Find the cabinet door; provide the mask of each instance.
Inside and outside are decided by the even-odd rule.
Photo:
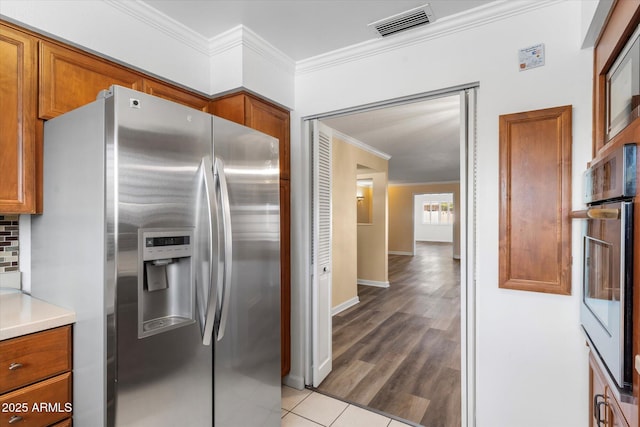
[[[143,91],[149,94],[172,101],[182,104],[195,109],[206,112],[208,111],[209,100],[173,87],[153,80],[145,79],[143,81]]]
[[[607,427],[629,427],[629,424],[624,416],[623,417],[622,411],[615,400],[612,398],[608,400],[609,417]]]
[[[280,143],[279,145],[280,151],[279,155],[280,169],[280,179],[289,179],[290,160],[289,149],[289,141],[290,125],[289,112],[276,107],[267,103],[248,96],[246,97],[245,114],[245,122],[247,126],[279,139]]]
[[[607,382],[606,375],[600,368],[595,358],[599,357],[590,352],[589,357],[589,370],[590,404],[589,408],[590,414],[590,425],[594,427],[629,427],[630,424],[622,409],[618,400]],[[637,425],[634,421],[632,425]]]
[[[590,359],[589,368],[590,398],[590,403],[589,407],[590,415],[590,425],[594,427],[604,427],[603,423],[607,418],[606,395],[606,384],[599,369],[595,366],[595,362]],[[598,422],[598,418],[600,419],[600,423]]]
[[[234,122],[245,126],[245,99],[246,95],[242,94],[235,94],[237,95],[228,96],[210,101],[209,112],[214,115]]]
[[[571,221],[569,216],[571,208],[572,110],[571,106],[560,107],[499,116],[500,145],[500,193],[499,287],[502,288],[571,295]]]
[[[141,90],[143,82],[141,76],[131,71],[92,55],[70,49],[41,40],[40,45],[39,107],[39,117],[43,119],[50,119],[81,106],[94,101],[101,90],[107,89],[114,84],[137,90]]]
[[[1,113],[0,126],[0,174],[0,213],[35,213],[36,205],[36,173],[35,169],[36,143],[36,131],[37,39],[5,25],[0,25],[0,109]]]

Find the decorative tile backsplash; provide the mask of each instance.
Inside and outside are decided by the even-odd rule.
[[[19,215],[0,215],[0,273],[4,272],[17,271],[19,270]]]

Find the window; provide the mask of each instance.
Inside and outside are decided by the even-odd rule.
[[[423,203],[423,209],[422,224],[436,224],[449,225],[453,224],[454,217],[453,202],[437,201],[427,201]]]

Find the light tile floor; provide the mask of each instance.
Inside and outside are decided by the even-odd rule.
[[[282,386],[282,427],[405,427],[409,426],[379,414],[309,390],[299,390],[286,386]]]

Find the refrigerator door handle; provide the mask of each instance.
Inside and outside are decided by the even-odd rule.
[[[209,291],[204,314],[204,323],[202,327],[202,337],[203,345],[210,345],[212,339],[215,317],[215,311],[217,303],[217,287],[214,283],[213,270],[214,254],[213,229],[214,213],[217,213],[217,200],[214,192],[215,190],[213,172],[213,168],[209,157],[204,157],[201,162],[202,174],[206,198],[206,202],[209,228],[208,233],[209,251],[208,268],[208,279],[204,285],[209,287]],[[215,221],[219,222],[217,216]]]
[[[220,312],[217,340],[220,341],[224,336],[226,324],[228,316],[232,273],[232,234],[229,199],[227,182],[224,167],[224,162],[221,158],[215,157],[214,174],[218,179],[223,222],[224,254],[224,264],[223,268],[224,274],[222,294],[222,302]]]

